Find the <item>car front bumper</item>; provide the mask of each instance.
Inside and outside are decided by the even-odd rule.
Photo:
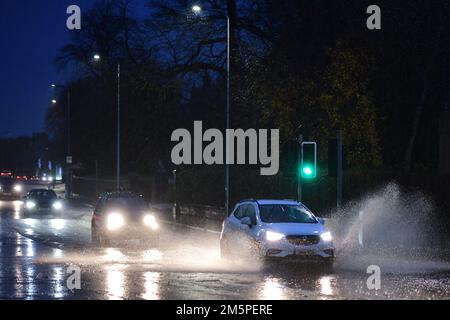
[[[292,259],[317,261],[318,260],[335,260],[335,250],[334,246],[332,242],[325,242],[321,241],[320,243],[311,245],[295,245],[283,240],[272,242],[266,241],[260,242],[260,249],[261,255],[267,258],[280,259]]]
[[[47,208],[37,208],[29,209],[25,207],[23,211],[27,214],[43,214],[41,215],[50,214],[61,214],[62,212],[62,210],[61,209]]]
[[[126,227],[116,230],[110,230],[106,228],[102,228],[101,231],[103,235],[112,240],[150,240],[159,237],[159,230],[155,230],[149,227],[145,226],[129,226],[131,227]]]
[[[21,199],[21,193],[13,192],[0,192],[0,199],[5,200],[16,200]]]

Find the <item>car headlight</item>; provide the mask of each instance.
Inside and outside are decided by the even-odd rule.
[[[27,209],[33,209],[36,205],[36,203],[32,201],[27,201],[25,205]]]
[[[145,215],[143,221],[145,225],[155,230],[159,228],[159,226],[154,215],[150,214],[146,214],[148,215]]]
[[[54,181],[53,180],[53,177],[49,177],[46,179],[50,182]]]
[[[118,213],[111,213],[113,214],[109,214],[107,218],[107,226],[108,230],[112,231],[117,230],[123,227],[124,223],[125,223],[124,219],[122,215]]]
[[[22,190],[22,186],[20,185],[15,185],[13,189],[14,189],[15,192],[21,192]]]
[[[274,232],[268,231],[266,233],[266,239],[269,241],[278,241],[284,238],[286,236],[283,234],[278,233]]]
[[[62,208],[62,203],[59,201],[55,201],[57,202],[53,203],[53,208],[56,210],[61,210]]]
[[[321,234],[321,237],[323,241],[327,242],[332,241],[332,236],[330,232],[325,232]]]

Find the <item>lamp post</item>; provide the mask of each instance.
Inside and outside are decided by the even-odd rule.
[[[231,69],[230,67],[231,63],[230,59],[231,51],[231,37],[230,18],[228,14],[226,14],[227,24],[227,61],[226,65],[227,81],[227,92],[226,115],[226,128],[227,130],[231,128],[231,120],[230,116],[231,108],[231,80],[230,73]],[[225,192],[225,210],[227,215],[229,212],[229,207],[230,185],[230,159],[228,159],[230,152],[229,148],[230,146],[230,141],[227,140],[226,143],[225,180],[225,184],[224,188]],[[202,12],[202,8],[198,5],[194,5],[192,8],[192,12],[197,15],[198,15]],[[213,10],[218,12],[221,14],[223,13],[215,10]]]
[[[69,86],[55,84],[50,85],[54,88],[61,88],[66,90],[67,94],[67,111],[66,124],[67,144],[67,157],[71,157],[71,94]],[[66,163],[66,182],[65,193],[66,199],[70,199],[71,197],[71,184],[72,180],[71,173],[70,169],[68,167],[68,163]],[[56,104],[58,100],[53,99],[51,103]]]
[[[120,93],[121,89],[121,65],[117,63],[117,126],[116,149],[117,150],[116,157],[116,187],[118,191],[120,188],[120,183],[121,163],[120,165],[121,159],[121,146],[120,142],[121,136],[121,97]],[[102,57],[98,54],[93,55],[94,61],[100,61]]]

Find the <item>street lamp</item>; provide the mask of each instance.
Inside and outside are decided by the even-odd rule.
[[[71,94],[70,89],[68,86],[56,84],[51,84],[52,89],[53,88],[61,88],[66,90],[67,94],[67,118],[66,116],[67,125],[66,123],[67,129],[67,157],[71,157]],[[71,197],[71,176],[70,171],[67,167],[67,162],[66,165],[66,186],[65,190],[67,199]],[[54,98],[51,103],[56,104],[57,102]]]
[[[196,14],[197,14],[201,13],[202,9],[199,5],[195,5],[192,7],[192,11]]]
[[[121,111],[121,107],[120,86],[120,71],[121,67],[119,63],[117,66],[117,159],[116,186],[117,190],[121,189],[120,188],[120,158],[121,149],[120,145],[121,129],[121,119],[120,115]],[[101,57],[99,54],[94,54],[93,58],[94,58],[95,61],[100,61]]]
[[[226,14],[227,24],[227,96],[226,119],[226,128],[227,130],[231,128],[231,121],[230,117],[231,105],[231,87],[230,68],[231,60],[230,62],[231,44],[231,37],[230,18],[228,14]],[[226,146],[225,177],[225,210],[228,215],[229,211],[229,206],[230,184],[230,168],[229,161],[228,157],[230,153],[230,141],[227,140]],[[202,8],[198,5],[194,5],[192,8],[193,13],[198,15],[202,12]],[[223,13],[217,10],[212,10],[221,14]]]

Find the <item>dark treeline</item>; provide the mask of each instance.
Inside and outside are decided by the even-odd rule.
[[[204,0],[202,14],[196,15],[190,11],[191,1],[179,0],[151,0],[143,10],[140,1],[112,1],[97,1],[93,11],[83,13],[82,30],[74,33],[71,43],[62,48],[55,62],[62,68],[74,70],[73,79],[68,85],[72,95],[71,138],[74,160],[83,163],[86,175],[93,172],[96,159],[103,175],[114,175],[115,164],[117,64],[122,66],[122,159],[125,173],[153,176],[162,162],[170,172],[171,132],[178,127],[192,128],[193,120],[202,120],[205,127],[224,129],[226,94],[226,28],[228,15],[231,28],[232,106],[233,128],[280,128],[282,144],[301,133],[308,139],[319,142],[321,163],[326,163],[328,141],[338,129],[343,129],[347,169],[390,171],[405,174],[436,174],[438,158],[438,119],[450,99],[450,2],[445,0],[377,1],[382,10],[382,30],[371,31],[366,28],[367,8],[373,1],[296,0]],[[190,192],[185,201],[223,204],[223,167],[180,169],[185,176],[183,186]],[[66,92],[62,91],[59,104],[49,109],[46,124],[55,158],[63,158],[66,153],[66,107],[64,103]],[[234,167],[233,198],[262,195],[261,191],[286,194],[278,184],[292,189],[292,180],[278,180],[274,177],[265,180],[271,187],[252,192],[251,183],[261,185],[261,178],[250,178]],[[94,52],[102,56],[100,61],[93,61]]]
[[[48,148],[48,138],[46,134],[35,134],[30,137],[4,138],[0,138],[0,170],[11,170],[14,175],[36,175],[38,172],[38,158],[45,168],[47,161],[52,160],[50,156],[50,151]]]

